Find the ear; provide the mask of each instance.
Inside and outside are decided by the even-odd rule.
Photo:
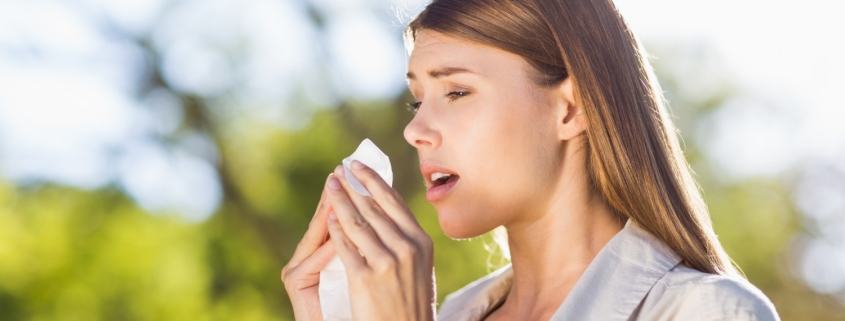
[[[587,126],[587,122],[579,104],[575,98],[575,94],[571,77],[568,77],[560,84],[554,88],[555,102],[557,106],[557,110],[556,114],[558,138],[561,140],[569,140],[576,137],[586,130]]]

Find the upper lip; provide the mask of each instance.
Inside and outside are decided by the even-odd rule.
[[[453,175],[457,175],[457,173],[447,168],[441,166],[433,161],[426,160],[421,162],[420,169],[426,184],[426,187],[429,188],[433,186],[433,182],[431,179],[432,173],[441,173]]]

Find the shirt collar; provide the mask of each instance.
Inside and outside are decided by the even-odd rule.
[[[634,222],[629,219],[624,228],[606,244],[590,264],[551,319],[552,321],[573,320],[627,320],[655,283],[667,272],[681,262],[681,258],[663,242]],[[512,265],[508,265],[470,284],[447,297],[438,313],[438,320],[446,321],[459,320],[479,320],[504,299],[510,288],[512,280]]]

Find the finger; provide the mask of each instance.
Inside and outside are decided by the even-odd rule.
[[[391,255],[370,225],[368,221],[362,216],[354,206],[338,180],[333,173],[327,183],[328,198],[332,204],[337,219],[344,233],[347,237],[356,247],[360,249],[368,261],[375,260],[382,260],[391,257]]]
[[[355,192],[352,187],[346,179],[343,171],[343,167],[338,167],[335,172],[335,176],[341,183],[358,212],[368,221],[377,235],[389,249],[391,244],[395,244],[407,240],[406,236],[373,198],[369,196],[365,196]]]
[[[299,243],[290,261],[289,265],[296,266],[313,253],[326,241],[328,235],[327,218],[332,209],[331,203],[328,201],[327,192],[324,187],[320,201],[313,217],[309,224],[308,229]]]
[[[327,194],[325,188],[321,191],[321,193],[320,200],[318,204],[318,206],[310,222],[313,223],[318,217],[320,213],[324,213],[323,218],[325,219],[330,211],[325,210],[330,208],[330,204],[327,200]],[[326,230],[327,232],[327,227]]]
[[[318,273],[324,269],[332,259],[336,253],[334,243],[331,239],[318,248],[312,255],[306,258],[299,264],[287,271],[283,270],[282,281],[285,282],[286,274],[289,276],[292,273],[298,273],[300,272],[308,274],[313,274]]]
[[[360,254],[358,247],[348,238],[335,216],[330,216],[328,224],[329,232],[334,243],[335,247],[335,251],[345,266],[348,272],[359,271],[369,268],[365,260]]]
[[[335,250],[334,241],[330,240],[320,246],[313,254],[304,260],[297,266],[297,270],[301,268],[304,271],[309,271],[318,272],[322,270],[329,263],[336,253]]]
[[[375,201],[396,224],[401,229],[407,234],[422,232],[421,227],[399,194],[381,178],[379,174],[359,161],[353,161],[350,167],[352,173],[370,193]]]

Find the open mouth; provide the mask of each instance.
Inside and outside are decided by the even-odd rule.
[[[449,191],[451,191],[455,186],[460,177],[456,174],[452,174],[439,172],[434,172],[429,176],[430,184],[428,189],[426,192],[426,199],[430,202],[435,202],[445,197]]]
[[[433,188],[455,182],[459,179],[459,175],[444,173],[436,172],[431,174],[431,188]]]
[[[426,198],[428,201],[433,203],[445,197],[449,192],[455,188],[460,177],[452,170],[440,165],[435,161],[431,160],[423,160],[420,164],[420,169],[425,181],[427,189],[426,194]]]

